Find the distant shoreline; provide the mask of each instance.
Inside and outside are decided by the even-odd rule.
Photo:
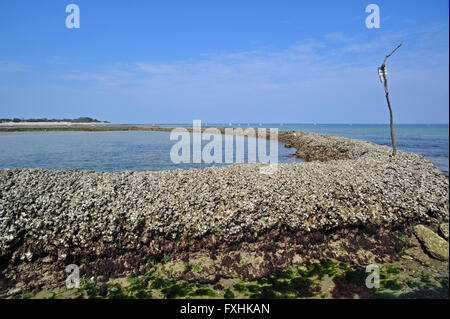
[[[160,124],[156,125],[142,124],[123,124],[100,122],[81,123],[59,122],[32,122],[12,123],[0,123],[0,132],[14,132],[37,131],[170,131],[177,127],[178,124]],[[179,127],[184,127],[188,128],[193,126],[186,124],[179,124]],[[209,127],[207,126],[202,126],[202,128]],[[170,126],[164,126],[166,125],[172,125]]]
[[[6,122],[0,123],[0,132],[29,131],[37,131],[41,130],[46,131],[52,130],[57,131],[75,130],[76,131],[84,130],[89,131],[96,131],[137,130],[153,130],[162,128],[173,129],[177,124],[169,124],[171,123],[154,125],[148,124],[123,124],[104,122],[69,122],[59,121],[57,122]],[[181,126],[189,126],[189,124],[178,124]],[[169,127],[164,125],[172,125]]]
[[[42,121],[30,122],[24,121],[22,122],[0,122],[0,128],[7,127],[12,127],[10,128],[18,127],[22,128],[23,127],[31,127],[29,128],[38,127],[45,127],[66,126],[81,126],[104,125],[110,124],[112,123],[96,121],[90,122],[74,122],[62,121],[46,122]]]
[[[192,127],[192,124],[186,123],[166,123],[144,124],[131,124],[102,122],[99,121],[95,122],[74,122],[59,121],[55,122],[0,122],[0,132],[15,132],[38,131],[168,131],[173,129],[176,127]],[[207,125],[203,125],[202,127],[215,127],[220,128],[225,126]],[[406,125],[427,125],[425,124],[400,124],[395,126]],[[242,128],[250,128],[254,126],[238,126]],[[430,125],[449,125],[447,124],[427,124]],[[282,130],[290,130],[286,126],[286,129],[279,129]],[[236,127],[234,126],[227,126],[225,127]],[[357,126],[361,124],[353,124]]]

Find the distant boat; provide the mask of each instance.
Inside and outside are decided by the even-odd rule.
[[[229,126],[232,126],[232,124],[233,123],[229,122]]]

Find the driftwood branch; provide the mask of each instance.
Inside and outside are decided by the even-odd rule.
[[[396,50],[402,46],[402,43],[400,43],[392,52],[387,55],[386,56],[381,66],[381,67],[385,66],[385,64],[387,60]]]
[[[393,151],[393,156],[397,155],[396,154],[396,144],[394,135],[393,122],[393,114],[390,102],[389,95],[386,73],[386,65],[385,65],[387,60],[396,50],[402,46],[401,42],[395,49],[384,58],[382,65],[378,68],[378,72],[380,77],[380,81],[385,84],[384,85],[386,98],[390,115],[390,131],[392,143]]]

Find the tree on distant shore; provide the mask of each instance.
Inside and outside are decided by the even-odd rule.
[[[22,122],[66,122],[79,123],[83,123],[100,122],[99,120],[88,117],[80,117],[76,119],[54,119],[40,118],[36,119],[32,118],[31,119],[17,118],[10,119],[6,118],[2,118],[0,119],[0,123],[11,122],[17,123]]]
[[[393,114],[390,102],[386,75],[387,73],[386,68],[386,64],[385,66],[387,60],[398,48],[402,46],[401,42],[392,52],[387,55],[383,61],[382,65],[378,68],[378,72],[380,79],[380,81],[384,84],[385,94],[387,102],[390,115],[390,131],[392,143],[393,151],[393,156],[397,155],[396,154],[396,144],[394,135],[393,122]]]

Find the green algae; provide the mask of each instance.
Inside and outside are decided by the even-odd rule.
[[[404,276],[409,271],[397,263],[380,266],[380,288],[366,288],[366,282],[367,274],[365,265],[353,264],[335,261],[331,259],[324,259],[319,262],[303,266],[295,266],[283,269],[278,268],[273,270],[270,274],[262,278],[254,279],[244,277],[207,284],[197,282],[191,283],[171,278],[162,266],[154,265],[142,276],[124,278],[112,281],[108,283],[94,282],[85,278],[81,279],[79,289],[71,290],[67,289],[54,293],[48,293],[46,298],[85,298],[118,299],[179,298],[207,298],[222,297],[226,299],[243,298],[259,299],[296,298],[384,298],[414,298],[423,296],[424,298],[448,296],[448,278],[435,278],[424,272],[417,275]],[[12,298],[32,298],[35,294],[29,293],[22,293]],[[192,270],[199,271],[203,268],[201,263],[190,266]]]
[[[131,278],[127,278],[127,279],[130,284],[130,285],[127,290],[130,296],[130,297],[138,299],[151,299],[152,295],[151,290],[147,289],[149,279],[145,277],[140,277],[136,278],[130,277]]]
[[[324,259],[317,263],[308,265],[306,270],[300,269],[298,269],[298,271],[299,275],[310,278],[311,277],[315,277],[315,276],[320,280],[326,275],[330,276],[330,277],[336,274],[339,265],[335,262],[330,259]]]
[[[162,289],[161,291],[164,295],[166,298],[171,299],[183,297],[186,297],[192,290],[194,286],[193,284],[186,283],[182,283],[178,284],[174,283],[176,284],[169,285]]]
[[[229,289],[227,289],[224,294],[224,299],[235,299],[235,296],[233,292]]]
[[[244,292],[246,290],[244,285],[240,284],[234,284],[233,287],[236,291],[240,292]]]
[[[191,293],[190,292],[190,296],[201,296],[216,297],[216,293],[212,290],[208,288],[200,288],[195,291]]]
[[[202,264],[203,263],[199,263],[197,264],[192,266],[192,271],[195,272],[201,271],[203,267]]]
[[[396,275],[400,273],[400,272],[404,270],[404,269],[400,267],[396,267],[391,265],[387,265],[385,268],[387,273],[390,274]]]
[[[390,290],[398,290],[402,289],[403,286],[398,280],[394,279],[392,280],[387,280],[383,282],[382,283],[383,287]]]
[[[108,298],[111,299],[125,299],[129,298],[125,291],[120,284],[116,283],[117,284],[109,284],[108,287]]]
[[[313,281],[297,274],[291,269],[275,269],[268,277],[258,280],[256,284],[244,285],[236,284],[233,286],[237,291],[241,292],[245,291],[249,293],[250,298],[255,299],[262,298],[266,299],[283,298],[306,298],[315,296],[318,292],[318,288]]]

